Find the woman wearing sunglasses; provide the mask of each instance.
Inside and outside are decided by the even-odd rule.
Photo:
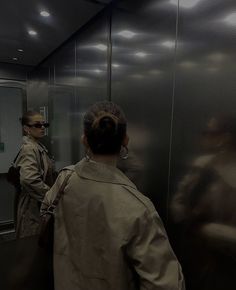
[[[49,127],[49,123],[46,123],[42,115],[37,112],[29,111],[22,116],[21,121],[25,135],[23,138],[23,143],[15,162],[15,166],[20,167],[20,177],[21,191],[18,197],[17,204],[17,211],[16,234],[18,238],[33,235],[38,233],[38,228],[41,202],[44,198],[45,193],[49,190],[53,183],[54,176],[53,163],[49,157],[48,152],[44,145],[40,143],[40,139],[45,135],[45,128]]]

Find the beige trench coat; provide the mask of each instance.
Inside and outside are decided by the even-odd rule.
[[[52,176],[52,163],[48,156],[46,148],[40,143],[34,141],[28,137],[24,137],[22,146],[19,154],[15,163],[16,166],[20,166],[20,174],[21,192],[18,200],[17,213],[17,218],[16,231],[17,237],[23,237],[33,235],[38,233],[38,228],[41,202],[43,201],[45,193],[49,190],[53,183]]]
[[[50,191],[46,194],[42,211],[50,204],[55,197],[65,176],[72,173],[58,206],[55,211],[54,269],[55,285],[55,290],[165,290],[171,290],[184,289],[184,283],[181,268],[172,250],[160,218],[150,200],[138,191],[135,186],[121,171],[114,167],[84,159],[73,167],[65,169],[61,172],[56,182]]]

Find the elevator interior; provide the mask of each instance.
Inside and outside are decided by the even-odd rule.
[[[16,0],[13,9],[7,1],[2,1],[0,5],[8,8],[7,13],[0,9],[0,21],[6,21],[0,28],[0,64],[0,223],[2,246],[0,256],[4,258],[9,240],[14,238],[13,211],[14,190],[6,182],[5,176],[10,163],[14,159],[21,141],[21,129],[18,120],[23,111],[31,109],[41,111],[51,124],[45,141],[55,159],[57,170],[76,162],[85,155],[80,141],[83,114],[92,103],[102,100],[111,100],[120,105],[127,115],[130,140],[128,160],[120,162],[119,166],[154,203],[165,225],[173,247],[183,267],[188,290],[205,289],[229,290],[235,287],[236,236],[235,231],[236,186],[235,182],[236,170],[235,158],[236,110],[236,65],[236,3],[232,0],[159,0],[137,1],[132,0],[108,1],[71,1],[49,4],[45,1],[22,1],[22,7]],[[44,8],[51,9],[49,17],[34,16]],[[10,267],[11,258],[6,264],[0,264],[0,269]],[[36,35],[29,35],[29,29],[35,29]],[[22,18],[14,15],[22,10]],[[15,17],[18,21],[9,21]]]

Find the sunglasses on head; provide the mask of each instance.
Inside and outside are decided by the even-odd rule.
[[[48,123],[36,123],[34,124],[27,124],[28,127],[43,128],[41,127],[48,128],[50,124]]]

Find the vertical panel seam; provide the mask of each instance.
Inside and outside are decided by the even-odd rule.
[[[179,0],[178,1],[176,16],[176,22],[175,41],[174,61],[173,76],[173,88],[172,92],[171,109],[171,114],[170,129],[169,152],[168,171],[168,187],[167,191],[166,210],[166,219],[168,225],[169,219],[169,212],[170,194],[171,170],[172,156],[172,152],[173,132],[173,124],[174,114],[175,100],[176,80],[176,74],[177,54],[178,38],[179,18]]]

